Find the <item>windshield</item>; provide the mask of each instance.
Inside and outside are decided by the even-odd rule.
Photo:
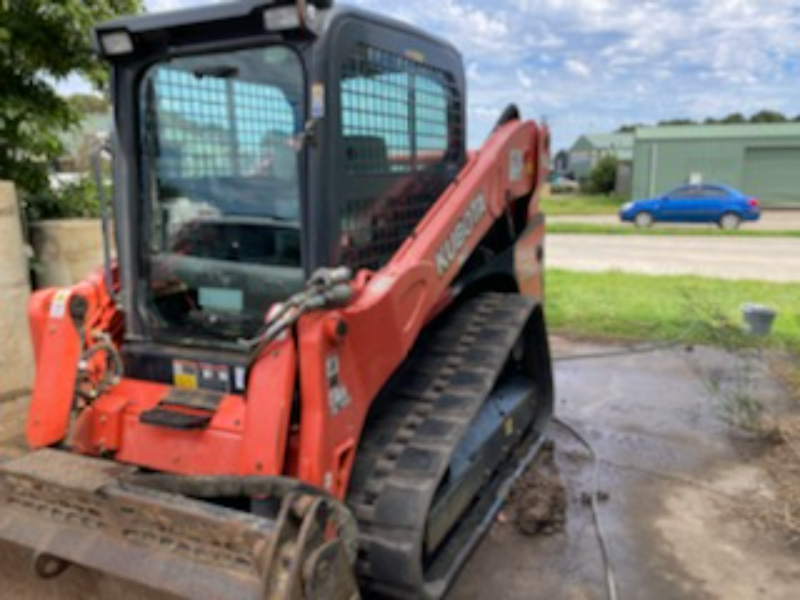
[[[304,90],[303,69],[297,53],[281,45],[261,48],[177,58],[150,67],[140,87],[142,187],[147,216],[143,229],[143,283],[145,313],[150,330],[170,330],[187,337],[239,338],[251,336],[258,330],[270,305],[287,297],[302,286],[299,219],[300,213],[300,135],[303,123]]]

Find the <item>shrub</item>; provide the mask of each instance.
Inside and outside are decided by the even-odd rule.
[[[608,155],[601,158],[590,173],[589,182],[590,189],[592,193],[604,194],[608,195],[612,193],[615,189],[618,160],[615,156]]]
[[[35,196],[28,196],[25,200],[27,217],[29,221],[52,219],[87,218],[96,218],[100,216],[100,204],[96,186],[91,177],[87,176],[74,183],[68,183],[56,190],[51,190]]]

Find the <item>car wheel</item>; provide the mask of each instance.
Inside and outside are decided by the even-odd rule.
[[[734,213],[729,212],[722,215],[719,221],[719,227],[724,230],[728,230],[730,231],[738,229],[740,225],[741,221],[741,217]]]
[[[653,216],[650,212],[644,211],[639,213],[635,216],[634,221],[635,225],[640,228],[648,228],[652,226],[654,222]]]

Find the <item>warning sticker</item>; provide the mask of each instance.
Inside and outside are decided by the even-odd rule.
[[[70,296],[70,290],[59,290],[54,297],[50,309],[50,317],[56,319],[62,319],[66,311],[66,306]]]
[[[324,117],[325,107],[325,89],[323,83],[314,83],[312,86],[311,111],[311,117],[317,119]]]
[[[198,388],[198,366],[195,362],[175,360],[173,363],[173,382],[176,387],[183,389],[189,389],[193,390]]]
[[[213,390],[224,392],[230,391],[230,366],[222,364],[214,364],[202,363],[199,370],[200,376],[199,381],[199,385],[202,389]]]
[[[340,364],[338,355],[332,354],[326,358],[325,366],[328,383],[329,401],[329,409],[332,415],[336,415],[352,401],[349,392],[343,383],[340,378]]]
[[[515,182],[522,179],[523,171],[523,156],[522,151],[518,149],[515,149],[511,151],[509,158],[509,178],[510,182]]]
[[[234,382],[234,386],[236,391],[244,391],[246,382],[246,370],[242,367],[235,367],[234,374],[235,381]]]

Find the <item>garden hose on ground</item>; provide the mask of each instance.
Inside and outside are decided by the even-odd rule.
[[[593,462],[593,488],[590,497],[590,502],[596,533],[602,556],[605,570],[607,592],[609,600],[618,600],[616,581],[614,568],[610,558],[605,532],[603,527],[599,510],[599,474],[600,460],[591,443],[573,426],[559,418],[555,416],[554,421],[568,432],[584,446],[590,454]]]

